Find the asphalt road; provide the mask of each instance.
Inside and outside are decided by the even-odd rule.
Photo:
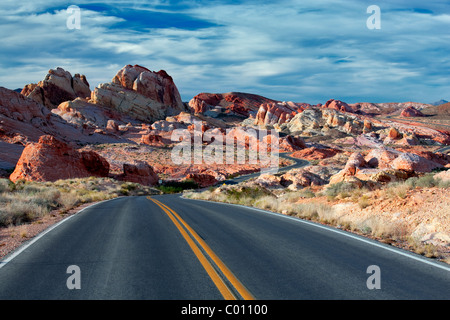
[[[100,203],[77,214],[47,233],[10,260],[0,264],[0,299],[87,299],[216,300],[226,298],[227,291],[238,299],[284,300],[317,299],[450,299],[450,268],[446,265],[347,233],[296,219],[239,206],[183,199],[177,194],[151,197],[127,197]],[[78,265],[80,289],[69,289],[66,282],[73,275],[67,272],[67,267]],[[379,267],[377,282],[381,289],[369,289],[366,282],[373,275],[366,270],[374,265]]]

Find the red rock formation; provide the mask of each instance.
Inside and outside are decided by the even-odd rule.
[[[415,154],[409,153],[403,153],[397,157],[392,163],[392,167],[395,169],[410,172],[430,172],[434,169],[443,167],[441,164],[428,160]]]
[[[336,149],[328,148],[323,148],[309,147],[311,148],[306,148],[302,150],[292,153],[291,156],[297,158],[308,160],[321,160],[327,158],[333,157],[334,156],[341,151]]]
[[[26,146],[17,164],[16,168],[9,178],[14,182],[20,179],[32,181],[55,181],[61,179],[80,178],[94,176],[104,177],[108,175],[109,171],[109,165],[107,161],[93,151],[88,151],[80,152],[63,142],[58,140],[52,136],[41,136],[38,143],[31,143]]]
[[[186,176],[185,180],[191,180],[198,184],[201,188],[215,185],[218,181],[213,175],[202,173],[191,173]]]
[[[220,106],[226,109],[226,113],[233,113],[248,117],[252,113],[256,113],[261,105],[262,104],[277,103],[277,101],[257,95],[245,93],[233,92],[228,93],[218,94],[205,93],[201,93],[197,95],[190,101],[189,106],[193,112],[203,112],[207,110],[209,105],[211,107]]]
[[[140,143],[142,144],[154,146],[158,146],[160,147],[165,146],[165,144],[161,135],[156,134],[152,132],[149,133],[144,135],[142,135]]]
[[[306,145],[303,139],[299,137],[296,137],[289,135],[288,136],[280,138],[279,141],[279,149],[285,152],[291,152],[299,150],[306,148]]]
[[[197,113],[203,113],[207,111],[208,107],[208,105],[202,100],[197,97],[194,97],[189,103],[189,107],[191,108],[192,112]]]
[[[392,127],[389,130],[388,134],[388,138],[389,138],[394,140],[399,139],[403,136],[401,134],[396,128]]]
[[[146,162],[137,160],[130,164],[123,164],[123,174],[119,176],[119,180],[137,183],[147,186],[153,186],[158,184],[159,178],[157,174],[155,173],[153,168]]]
[[[357,110],[354,110],[351,106],[346,103],[339,100],[330,99],[321,107],[323,108],[327,108],[337,110],[343,112],[354,112]]]
[[[370,151],[366,157],[365,156],[366,163],[370,166],[374,168],[378,168],[383,169],[391,168],[391,164],[393,160],[397,158],[401,153],[401,152],[388,148],[378,148]]]
[[[169,116],[176,115],[185,110],[185,108],[178,90],[173,80],[165,71],[153,72],[143,67],[136,65],[135,66],[127,65],[119,71],[113,79],[111,83],[100,84],[92,93],[90,102],[110,108],[137,120],[152,122],[158,120],[162,120]]]
[[[366,164],[366,162],[362,154],[358,152],[355,152],[351,154],[347,161],[346,166],[351,167],[349,166],[360,167],[364,167]]]
[[[438,163],[444,166],[450,164],[450,155],[442,153],[436,152],[427,151],[411,149],[410,147],[410,150],[406,151],[407,152],[416,154],[421,157],[431,161],[434,162]]]
[[[254,124],[262,126],[267,125],[272,125],[276,124],[280,125],[291,120],[295,115],[303,111],[311,105],[307,104],[297,104],[290,102],[288,103],[278,103],[262,104],[259,109],[256,115]]]
[[[0,115],[5,117],[23,122],[30,123],[43,123],[47,122],[50,116],[50,112],[41,104],[35,102],[35,101],[26,98],[17,92],[0,87]]]
[[[406,108],[401,112],[401,116],[404,117],[423,117],[424,115],[423,113],[412,106],[410,106]]]
[[[178,90],[172,78],[163,69],[157,72],[153,72],[143,67],[136,65],[135,66],[127,65],[118,72],[116,76],[112,80],[113,83],[119,84],[128,89],[133,90],[150,99],[156,101],[165,106],[173,108],[175,112],[172,114],[177,114],[185,109]]]
[[[280,180],[280,184],[286,187],[291,190],[296,190],[311,186],[318,186],[326,184],[326,181],[324,180],[318,175],[305,170],[306,169],[294,169],[282,175]]]
[[[56,115],[49,111],[47,107],[17,92],[4,88],[0,87],[0,139],[8,143],[19,143],[25,146],[29,142],[38,142],[39,138],[44,135],[51,135],[62,141],[67,142],[75,141],[82,143],[107,143],[118,142],[119,138],[115,137],[102,135],[90,132],[85,132],[83,128],[72,125],[79,123],[75,121],[69,124],[63,115]],[[12,162],[11,154],[5,155],[8,149],[4,147],[5,152],[0,152],[0,161]],[[15,160],[12,169],[20,158],[21,152],[17,155],[14,153]],[[99,116],[96,114],[91,118],[98,120]],[[75,114],[79,110],[73,110]]]
[[[373,127],[372,121],[371,123],[369,120],[365,119],[364,122],[363,127],[364,125],[363,129],[363,133],[367,133],[371,131],[372,131]]]
[[[115,120],[110,119],[110,120],[107,121],[106,130],[113,133],[117,133],[121,130],[119,130],[119,126]]]
[[[87,79],[84,75],[74,74],[76,75],[72,77],[71,73],[61,68],[51,69],[43,81],[41,81],[37,84],[30,84],[25,86],[22,91],[22,94],[51,109],[56,107],[63,102],[73,100],[78,97],[85,98],[90,97],[91,93]]]

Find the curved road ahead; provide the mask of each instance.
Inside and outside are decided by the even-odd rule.
[[[446,265],[347,233],[308,222],[241,206],[182,199],[179,194],[150,197],[124,197],[96,204],[73,216],[0,264],[0,299],[136,299],[181,300],[256,299],[272,300],[325,299],[450,299],[450,268]],[[380,285],[380,289],[368,289],[367,282]],[[70,284],[80,284],[80,289],[69,289]],[[78,272],[70,271],[69,266],[78,266]],[[370,266],[377,266],[379,270],[372,274]]]

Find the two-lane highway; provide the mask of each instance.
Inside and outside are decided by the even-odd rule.
[[[221,280],[239,298],[251,298],[269,300],[284,299],[450,299],[450,268],[446,265],[353,235],[315,224],[239,206],[183,199],[178,194],[165,196],[120,198],[95,205],[74,216],[42,237],[0,268],[0,299],[115,299],[202,300],[228,299],[220,285]],[[71,265],[79,266],[81,289],[69,289],[66,284],[69,276],[67,269]],[[371,274],[367,272],[368,266],[379,266],[381,289],[369,289],[366,284]],[[208,270],[208,264],[215,270]]]
[[[102,203],[82,212],[48,233],[0,269],[0,299],[181,299],[222,299],[220,293],[206,273],[184,239],[164,212],[155,204],[144,197],[134,197],[118,199]],[[68,277],[67,268],[73,264],[80,268],[81,289],[69,290],[66,284]]]

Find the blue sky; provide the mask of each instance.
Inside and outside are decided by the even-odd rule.
[[[330,0],[232,1],[219,0],[175,1],[166,0],[144,1],[110,1],[2,0],[0,4],[0,86],[14,89],[43,79],[50,68],[62,67],[74,74],[79,73],[86,75],[92,89],[100,83],[111,81],[116,72],[128,64],[138,64],[156,71],[165,69],[173,78],[185,102],[200,92],[219,93],[233,91],[248,92],[284,101],[323,103],[332,98],[349,102],[400,102],[413,101],[429,103],[442,99],[450,100],[450,0],[419,1],[415,0],[370,1],[358,0],[334,1]],[[70,15],[66,10],[71,4],[81,7],[81,30],[67,29],[66,22]],[[381,30],[367,29],[366,21],[372,15],[366,11],[370,5],[377,5],[381,10]]]

